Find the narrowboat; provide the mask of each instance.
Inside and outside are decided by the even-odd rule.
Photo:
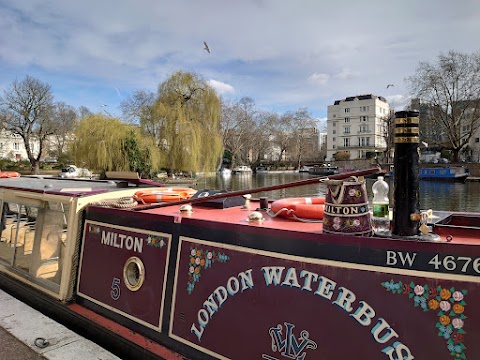
[[[461,182],[465,182],[470,174],[469,169],[461,166],[450,166],[445,167],[430,167],[426,168],[422,167],[419,174],[421,180],[449,181]]]
[[[458,182],[465,182],[470,174],[469,169],[465,167],[461,166],[448,166],[444,167],[419,167],[419,180],[435,181]],[[389,175],[392,176],[394,175],[394,168],[392,165],[391,167]]]
[[[312,175],[322,176],[333,175],[338,173],[339,171],[338,167],[334,166],[327,165],[319,166],[315,165],[317,166],[313,166],[308,169],[308,173]]]
[[[0,287],[125,359],[256,359],[275,360],[336,359],[421,360],[480,359],[480,251],[480,214],[422,210],[418,206],[418,153],[412,139],[405,137],[405,130],[394,153],[410,152],[412,161],[401,156],[395,163],[393,218],[391,233],[378,236],[371,227],[368,197],[362,177],[381,172],[376,168],[309,179],[268,187],[231,192],[200,190],[190,198],[167,203],[138,204],[135,200],[142,194],[160,192],[159,187],[140,189],[129,181],[103,181],[20,177],[0,180],[0,199],[2,203],[2,233],[0,245]],[[270,201],[266,198],[254,199],[251,195],[261,191],[311,184],[324,181],[328,186],[324,199],[298,198]],[[402,112],[396,124],[411,124],[410,115]]]

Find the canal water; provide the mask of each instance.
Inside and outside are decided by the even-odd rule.
[[[420,181],[420,205],[421,209],[428,209],[450,211],[465,211],[480,212],[480,182],[452,183],[446,182]],[[248,174],[226,176],[218,175],[198,179],[197,185],[197,189],[225,189],[231,191],[260,188],[274,185],[285,184],[290,182],[308,179],[314,177],[306,173],[299,173],[287,172],[284,173]],[[326,184],[318,183],[320,184],[308,185],[252,194],[253,198],[263,197],[267,197],[272,200],[288,197],[307,197],[324,196],[326,191]],[[372,197],[371,188],[375,180],[371,179],[367,179],[367,189],[370,200]],[[390,197],[392,200],[393,190],[393,183],[390,183]]]

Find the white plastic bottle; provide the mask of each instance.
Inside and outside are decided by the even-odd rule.
[[[373,209],[372,225],[374,232],[378,235],[389,235],[390,233],[389,203],[389,187],[388,183],[384,181],[384,176],[378,176],[377,181],[373,184],[372,189],[374,196],[372,201]]]

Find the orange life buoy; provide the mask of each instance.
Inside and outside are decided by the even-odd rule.
[[[171,188],[161,187],[159,188],[153,188],[138,191],[132,196],[137,202],[149,203],[172,202],[191,198],[197,191],[197,190],[190,188]]]
[[[294,217],[308,219],[316,219],[320,220],[323,219],[324,213],[324,208],[325,198],[320,198],[287,198],[274,201],[271,206],[271,210],[277,214],[282,216],[289,217]],[[284,211],[280,210],[284,209]]]
[[[13,178],[20,177],[20,173],[11,171],[10,172],[6,172],[0,171],[0,178]]]

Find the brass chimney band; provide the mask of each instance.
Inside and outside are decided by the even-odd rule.
[[[396,136],[394,139],[394,143],[419,143],[419,138],[418,136],[410,137],[401,136],[399,137]]]
[[[419,134],[419,128],[417,127],[398,127],[394,129],[395,134]]]
[[[412,118],[396,118],[395,121],[395,125],[406,125],[415,124],[419,124],[419,119],[418,117],[414,117]]]

